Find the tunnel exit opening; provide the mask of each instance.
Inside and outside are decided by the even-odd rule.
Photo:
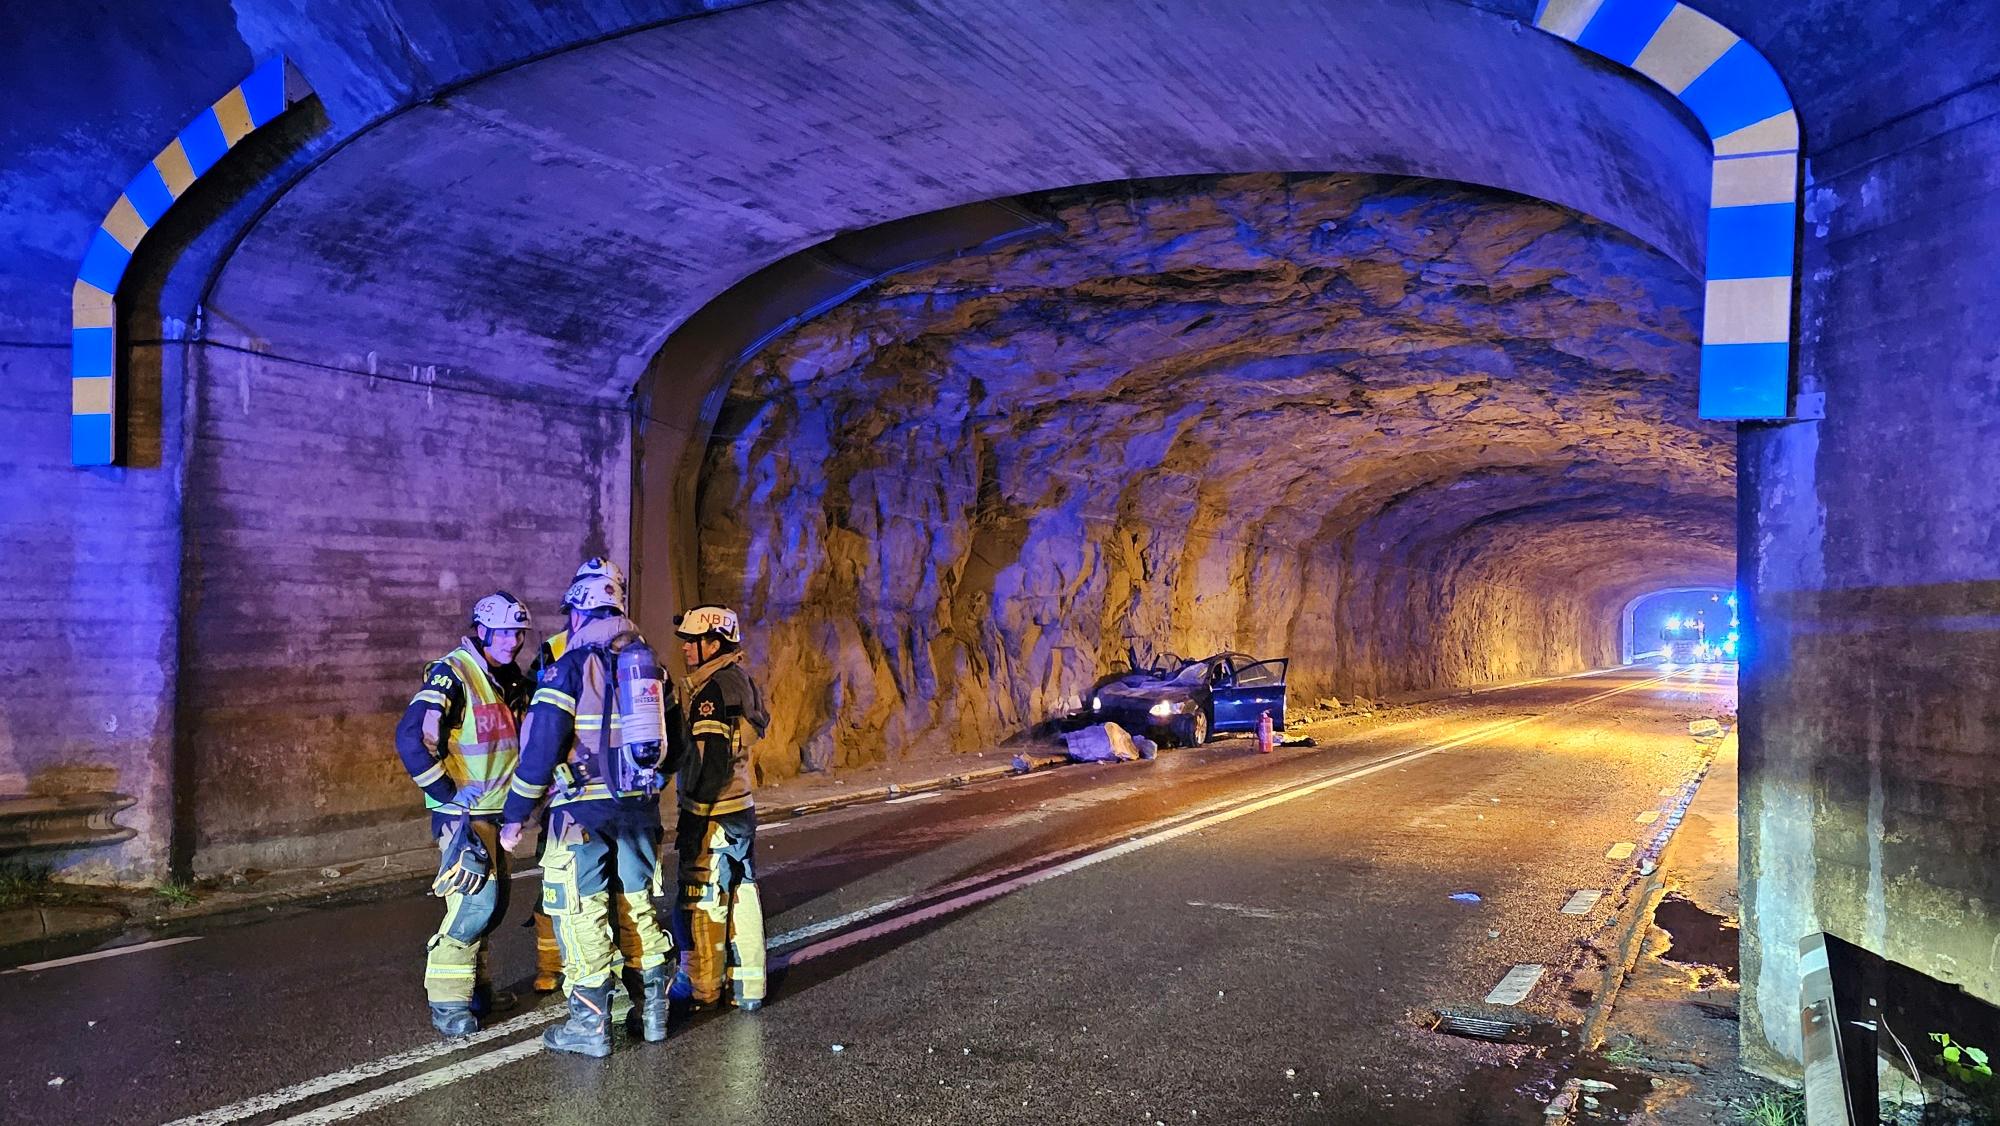
[[[1687,663],[1695,656],[1711,652],[1733,663],[1738,630],[1736,593],[1731,588],[1705,585],[1672,587],[1656,590],[1634,597],[1624,605],[1621,617],[1621,662],[1626,664],[1656,658],[1671,663]],[[1706,644],[1708,648],[1675,661],[1675,643]]]

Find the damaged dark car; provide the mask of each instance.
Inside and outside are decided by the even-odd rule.
[[[1260,659],[1238,652],[1223,652],[1193,661],[1168,652],[1144,668],[1134,656],[1134,670],[1109,677],[1098,683],[1089,702],[1093,722],[1116,722],[1129,731],[1144,734],[1165,745],[1199,746],[1221,731],[1255,732],[1262,714],[1268,710],[1276,730],[1283,731],[1285,720],[1287,658]]]

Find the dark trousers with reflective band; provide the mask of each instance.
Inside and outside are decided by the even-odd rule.
[[[534,906],[534,976],[552,981],[562,974],[562,944],[556,941],[556,923],[543,908],[539,899]],[[638,941],[638,922],[632,918],[632,906],[618,885],[612,888],[612,923],[618,932],[618,952],[624,955],[627,970],[640,970],[646,961],[646,954]],[[542,820],[542,835],[534,846],[534,862],[539,865],[548,850],[548,819]],[[533,988],[545,988],[537,984]]]
[[[444,920],[427,945],[425,985],[429,1001],[436,1004],[470,1003],[477,985],[487,981],[487,938],[505,913],[509,883],[508,855],[499,847],[497,825],[494,819],[473,818],[472,829],[494,860],[494,871],[480,891],[471,895],[447,893]],[[439,838],[439,849],[445,848],[449,835]]]
[[[603,832],[587,829],[557,810],[551,814],[550,833],[543,857],[542,907],[553,923],[567,990],[595,988],[606,983],[621,960],[621,936],[630,948],[622,957],[627,966],[642,970],[664,965],[673,951],[672,940],[661,927],[648,893],[660,881],[660,833],[652,828]],[[621,935],[614,937],[612,919],[618,918]]]
[[[706,1003],[718,1001],[726,976],[736,1000],[763,1000],[767,992],[764,920],[752,864],[756,821],[753,809],[708,818],[683,812],[677,826],[681,921],[686,943],[683,971],[691,984],[693,999]]]

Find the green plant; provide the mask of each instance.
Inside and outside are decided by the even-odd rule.
[[[1787,1091],[1762,1093],[1757,1099],[1738,1110],[1737,1122],[1753,1126],[1802,1126],[1805,1120],[1804,1099],[1802,1093]]]
[[[175,881],[160,885],[154,889],[155,894],[174,906],[183,907],[195,904],[198,898],[191,883]]]
[[[1640,1054],[1638,1041],[1629,1037],[1621,1037],[1618,1043],[1606,1047],[1602,1052],[1602,1058],[1607,1062],[1622,1065],[1633,1065],[1642,1062],[1644,1057]]]
[[[35,902],[47,891],[50,883],[51,871],[48,867],[22,864],[0,865],[0,909],[22,906]]]
[[[1981,1049],[1955,1041],[1949,1033],[1935,1032],[1929,1037],[1941,1047],[1935,1058],[1952,1080],[1968,1090],[1983,1088],[1992,1081],[1993,1075],[1988,1053]]]

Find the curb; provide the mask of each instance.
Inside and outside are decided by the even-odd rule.
[[[1635,897],[1638,907],[1624,923],[1603,972],[1603,979],[1579,1034],[1579,1049],[1587,1052],[1599,1049],[1619,992],[1635,966],[1665,888],[1665,876],[1681,824],[1715,760],[1712,752],[1676,797],[1658,833],[1639,858],[1638,871],[1642,877]],[[1735,739],[1733,727],[1726,738]]]
[[[1026,771],[1010,765],[958,773],[905,783],[892,783],[825,798],[778,807],[785,815],[772,821],[788,821],[802,816],[940,790],[954,789],[1007,777],[1021,776],[1058,765],[1057,761],[1036,761],[1042,759],[1067,761],[1066,756],[1051,755],[1047,756],[1026,756],[1030,765]]]

